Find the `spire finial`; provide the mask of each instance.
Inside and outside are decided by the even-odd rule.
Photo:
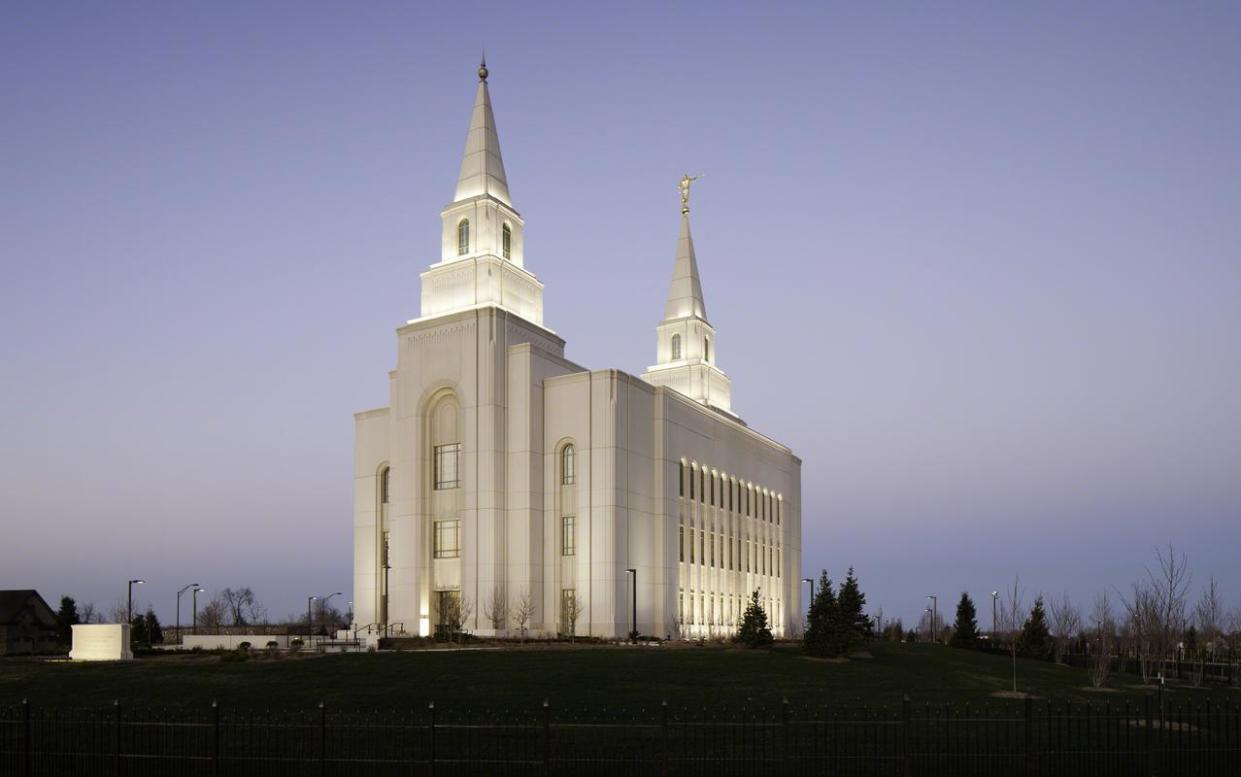
[[[482,54],[478,74],[481,81],[486,81],[489,72],[486,66],[485,55],[485,49]]]
[[[702,177],[702,175],[690,176],[687,172],[678,183],[678,187],[680,192],[682,205],[681,211],[683,215],[689,213],[689,209],[688,204],[691,184]]]

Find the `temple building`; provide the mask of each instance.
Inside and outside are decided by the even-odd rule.
[[[639,377],[616,369],[591,370],[564,358],[565,339],[544,325],[543,285],[526,265],[523,220],[509,194],[484,65],[479,80],[455,194],[442,213],[442,255],[421,274],[421,315],[397,328],[396,364],[388,374],[389,405],[355,414],[354,609],[357,626],[419,636],[457,627],[482,635],[589,635],[613,639],[631,633],[679,638],[725,636],[734,631],[752,591],[757,591],[777,636],[789,635],[800,621],[800,460],[790,449],[748,427],[732,410],[730,379],[718,365],[717,335],[708,318],[689,221],[690,176],[682,178],[680,228],[664,317],[656,327],[656,362]]]

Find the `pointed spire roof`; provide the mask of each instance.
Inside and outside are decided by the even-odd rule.
[[[495,122],[487,85],[488,70],[484,59],[478,70],[479,80],[454,199],[458,201],[485,194],[489,194],[507,205],[511,205]]]
[[[665,310],[665,320],[694,317],[707,321],[704,301],[689,221],[688,208],[682,210],[681,226],[678,241],[673,275]]]

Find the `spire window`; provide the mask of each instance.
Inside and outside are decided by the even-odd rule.
[[[710,341],[708,337],[704,337],[704,360],[710,362]]]
[[[681,338],[679,334],[674,334],[671,339],[671,360],[675,361],[681,359]]]
[[[458,225],[458,254],[463,256],[469,253],[470,237],[470,227],[468,219],[462,219]]]
[[[511,245],[512,235],[511,230],[508,224],[504,224],[502,228],[502,254],[504,259],[511,260]]]

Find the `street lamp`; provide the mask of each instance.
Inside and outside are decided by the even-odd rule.
[[[931,600],[932,604],[931,630],[932,638],[932,642],[936,642],[937,632],[936,622],[937,620],[937,596],[933,595],[928,595],[927,598]]]
[[[184,592],[192,588],[196,588],[200,585],[197,583],[193,583],[184,587],[177,592],[176,599],[176,628],[179,642],[183,642],[180,623],[180,599]]]
[[[335,592],[328,595],[322,599],[322,608],[324,612],[325,620],[325,628],[326,626],[327,608],[328,608],[330,599],[335,596],[342,595],[342,592]],[[330,634],[327,636],[331,636]]]
[[[313,634],[313,621],[312,602],[319,598],[316,596],[309,596],[307,608],[308,618],[307,647],[309,649]]]
[[[632,605],[631,626],[630,637],[636,643],[637,632],[636,611],[636,597],[637,593],[636,582],[637,570],[634,568],[627,568],[626,573],[632,575]]]
[[[997,620],[996,616],[997,608],[998,591],[992,591],[991,595],[993,602],[993,609],[992,634],[992,640],[994,641],[996,634],[996,624]]]
[[[145,584],[145,580],[139,579],[132,579],[128,581],[127,617],[127,623],[132,624],[132,592],[134,584]]]
[[[192,593],[192,603],[193,607],[192,618],[192,633],[196,635],[197,619],[197,594],[200,592],[205,592],[205,588],[199,587],[195,587]]]

